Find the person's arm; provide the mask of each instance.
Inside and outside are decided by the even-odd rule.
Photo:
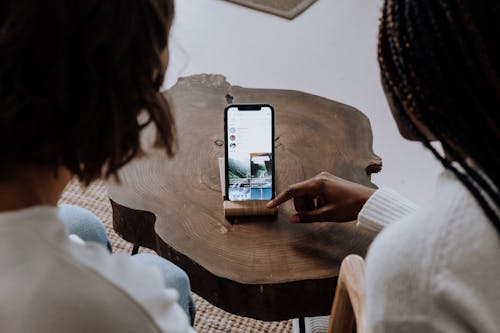
[[[322,172],[317,176],[303,182],[291,185],[288,189],[282,192],[267,204],[269,208],[275,207],[293,198],[297,213],[291,217],[291,223],[318,222],[346,222],[358,219],[358,225],[377,232],[385,226],[414,212],[418,207],[407,199],[390,189],[383,189],[377,190],[339,178],[326,172]]]
[[[356,225],[378,233],[387,226],[397,221],[399,221],[412,214],[418,209],[417,205],[395,191],[387,188],[382,188],[375,191],[363,206],[358,215],[358,221]]]

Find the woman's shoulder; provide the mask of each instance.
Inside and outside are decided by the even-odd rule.
[[[483,308],[496,309],[500,307],[500,293],[496,276],[500,275],[500,237],[468,190],[450,172],[445,172],[438,181],[436,193],[430,202],[419,209],[416,213],[389,227],[378,235],[369,251],[366,270],[368,299],[383,299],[385,306],[375,307],[367,306],[372,318],[421,318],[438,318],[438,313],[445,311],[461,311],[468,308],[469,313],[462,313],[464,320],[472,321],[471,326],[489,330],[475,318],[480,318],[486,323],[492,323],[493,317],[483,318],[478,309],[469,309],[470,302],[477,301]],[[444,321],[438,321],[436,325],[441,325]]]
[[[167,331],[175,329],[184,332],[190,331],[188,320],[185,314],[177,303],[179,296],[177,290],[170,288],[165,288],[162,275],[157,267],[145,265],[131,259],[127,253],[115,253],[111,254],[101,245],[87,242],[83,243],[71,241],[71,259],[89,278],[84,280],[92,284],[91,290],[107,290],[121,300],[123,313],[142,313],[144,319],[153,327],[162,331]],[[96,288],[96,284],[100,284],[101,288]]]
[[[490,253],[492,249],[500,250],[500,237],[475,199],[465,186],[450,172],[445,171],[439,178],[434,196],[414,213],[406,216],[401,220],[384,229],[376,238],[370,249],[370,253],[387,251],[389,243],[393,249],[397,248],[399,253],[411,256],[415,254],[431,256],[433,260],[448,260],[464,252],[478,251],[481,247]]]
[[[70,260],[83,271],[90,275],[94,275],[110,288],[121,289],[125,295],[140,303],[146,299],[154,299],[159,297],[163,301],[171,305],[176,303],[178,297],[177,292],[173,289],[165,289],[161,272],[155,267],[142,265],[130,259],[130,255],[123,253],[116,253],[110,254],[104,247],[99,244],[88,242],[81,243],[71,241]],[[148,306],[147,302],[141,306]]]

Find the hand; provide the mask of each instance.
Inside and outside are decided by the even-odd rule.
[[[267,208],[273,208],[293,198],[297,213],[290,218],[292,223],[329,221],[334,222],[348,222],[356,219],[359,212],[366,202],[375,191],[374,189],[342,179],[324,171],[318,175],[308,180],[292,185],[285,191],[281,193],[267,204]]]

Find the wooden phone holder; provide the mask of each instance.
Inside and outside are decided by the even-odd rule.
[[[268,201],[262,200],[240,201],[234,201],[224,200],[225,196],[225,163],[224,158],[218,158],[220,175],[221,190],[222,194],[223,202],[224,215],[227,217],[244,216],[263,216],[276,215],[278,211],[277,207],[272,209],[265,207]]]

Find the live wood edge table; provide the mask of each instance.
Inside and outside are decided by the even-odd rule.
[[[226,220],[223,213],[218,164],[218,158],[224,156],[224,109],[229,100],[235,103],[269,103],[275,107],[275,151],[277,191],[282,191],[289,185],[312,177],[322,171],[328,171],[340,177],[373,187],[369,175],[381,169],[381,159],[373,153],[371,128],[368,119],[353,107],[302,92],[282,90],[250,89],[230,85],[223,76],[202,74],[181,79],[165,94],[175,115],[178,130],[179,150],[174,158],[168,159],[162,150],[155,148],[155,132],[146,129],[143,139],[145,144],[153,147],[143,156],[133,161],[120,172],[120,182],[112,181],[109,185],[109,195],[113,210],[113,225],[116,232],[129,242],[152,249],[186,271],[190,279],[192,290],[216,306],[234,314],[269,321],[329,314],[341,261],[347,255],[353,253],[364,256],[372,238],[371,234],[356,227],[354,222],[340,224],[332,223],[292,224],[288,220],[294,211],[292,202],[282,205],[276,217],[251,217]]]

